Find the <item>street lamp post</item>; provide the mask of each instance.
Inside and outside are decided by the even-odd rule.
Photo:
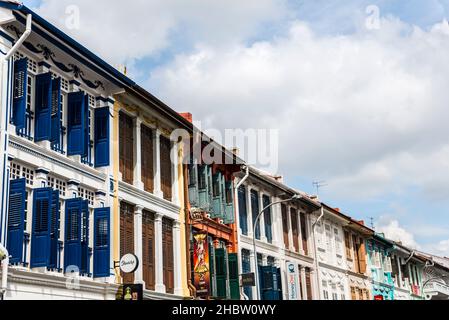
[[[275,205],[293,201],[301,198],[301,196],[296,194],[292,198],[285,200],[275,202],[271,203],[260,211],[254,222],[253,229],[253,246],[254,258],[255,272],[256,292],[257,296],[257,300],[260,300],[260,290],[257,290],[258,285],[259,281],[258,266],[257,256],[256,237],[256,229],[259,222],[261,216],[266,210]]]

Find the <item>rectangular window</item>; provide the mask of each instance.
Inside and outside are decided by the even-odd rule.
[[[306,288],[308,300],[313,300],[312,284],[311,269],[308,267],[307,266],[305,270],[306,274]]]
[[[155,290],[155,251],[154,240],[155,236],[154,231],[154,214],[147,211],[143,211],[142,220],[142,240],[143,244],[142,247],[143,253],[142,260],[143,258],[142,264],[143,276],[147,290]]]
[[[161,177],[161,186],[165,201],[166,200],[171,201],[172,199],[172,172],[171,149],[171,143],[170,139],[160,136],[160,155]]]
[[[110,162],[110,141],[109,137],[110,135],[109,131],[110,127],[110,114],[109,107],[95,109],[94,124],[94,135],[95,143],[94,141],[95,149],[95,167],[104,167],[109,166]]]
[[[289,249],[289,232],[288,219],[287,206],[283,204],[281,206],[282,217],[283,235],[284,244],[286,249]]]
[[[259,195],[257,191],[253,190],[251,190],[251,200],[252,214],[253,226],[255,225],[256,219],[260,211],[259,206]],[[256,227],[255,234],[256,239],[260,240],[261,236],[260,229],[260,220],[259,220]]]
[[[125,114],[126,113],[121,112],[119,116],[119,149],[120,171],[122,175],[122,180],[127,183],[133,184],[134,176],[134,142],[133,123],[133,119]]]
[[[273,239],[272,232],[272,224],[271,211],[271,207],[264,211],[264,212],[265,233],[268,243],[272,243]],[[264,195],[263,198],[263,204],[264,208],[265,208],[270,205],[271,201],[269,196]]]
[[[351,246],[350,235],[348,231],[344,231],[345,245],[346,252],[346,256],[347,260],[353,261],[352,260],[352,250]]]
[[[292,208],[291,209],[290,213],[291,215],[291,221],[293,237],[293,241],[294,247],[296,252],[299,252],[299,239],[298,220],[298,213],[296,209]]]
[[[23,252],[25,223],[26,189],[26,179],[10,180],[9,202],[8,225],[8,239],[7,248],[10,255],[10,263],[14,265],[23,262]]]
[[[154,154],[153,143],[153,131],[149,128],[145,126],[141,126],[141,155],[142,169],[141,173],[145,191],[152,193],[154,192],[154,163],[153,158]]]
[[[126,254],[134,254],[134,210],[135,212],[134,206],[121,201],[120,206],[120,256],[124,256]],[[126,274],[121,271],[121,275],[123,283],[126,284],[134,283],[134,274]]]
[[[52,213],[51,208],[53,192],[54,191],[50,188],[33,189],[33,223],[32,230],[31,253],[31,268],[48,267],[50,262],[50,237]]]
[[[243,235],[248,235],[248,219],[247,206],[246,199],[247,199],[245,186],[240,186],[238,190],[238,194],[239,214],[239,221],[241,230]]]
[[[300,218],[301,229],[302,247],[303,245],[304,254],[307,256],[309,254],[308,245],[308,233],[306,217],[308,217],[303,213],[301,211],[300,215],[301,219]]]

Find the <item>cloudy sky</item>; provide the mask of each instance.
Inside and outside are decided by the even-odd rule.
[[[411,246],[449,257],[449,65],[447,57],[449,50],[449,26],[446,20],[449,10],[449,0],[346,0],[248,0],[244,1],[172,0],[96,0],[24,0],[28,5],[114,65],[126,64],[132,78],[178,111],[190,111],[206,128],[279,129],[279,174],[283,174],[288,185],[315,194],[312,181],[323,180],[329,184],[319,192],[322,200],[369,224],[372,217],[377,229]],[[73,3],[80,14],[78,29],[73,27]]]

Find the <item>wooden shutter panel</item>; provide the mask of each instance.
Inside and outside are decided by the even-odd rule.
[[[344,231],[345,243],[346,252],[346,256],[347,260],[352,260],[351,246],[350,239],[350,235],[348,231]]]
[[[240,293],[239,280],[238,261],[238,257],[236,253],[230,253],[228,256],[229,275],[230,289],[230,295],[232,300],[240,300]]]
[[[25,122],[27,103],[27,84],[28,70],[27,72],[28,59],[24,58],[25,59],[16,60],[14,63],[14,81],[13,98],[12,121],[18,131],[25,128]]]
[[[47,73],[43,74],[39,74],[36,78],[35,97],[35,140],[36,142],[40,141],[51,140],[51,117],[52,87],[52,80],[51,73]]]
[[[119,147],[120,167],[120,171],[122,174],[122,180],[127,183],[133,184],[134,176],[134,142],[133,123],[133,119],[122,112],[120,113],[119,128]]]
[[[225,299],[226,297],[226,277],[225,256],[225,249],[221,248],[217,249],[215,249],[215,266],[216,278],[217,288],[216,290],[217,294],[217,298],[221,299]]]
[[[152,213],[144,211],[143,214],[143,252],[143,276],[146,286],[147,290],[155,290],[155,263],[154,228],[154,216]]]
[[[8,221],[8,240],[7,247],[10,257],[10,264],[17,264],[23,262],[24,225],[24,221],[26,189],[26,179],[10,180],[9,202]]]
[[[109,107],[95,109],[95,113],[94,128],[95,132],[94,136],[95,140],[95,167],[102,167],[109,166],[110,162],[110,118]]]
[[[81,265],[81,204],[82,200],[77,198],[78,199],[68,199],[65,204],[65,232],[64,255],[64,266],[66,273],[68,268],[73,268],[73,265],[80,269]]]
[[[120,205],[120,257],[124,256],[125,254],[134,253],[134,207],[126,203],[122,202]],[[134,274],[125,274],[121,272],[121,276],[124,284],[130,284],[134,283]]]
[[[108,277],[110,274],[110,208],[99,208],[95,209],[94,216],[94,267],[93,274],[94,278],[104,277]]]
[[[169,293],[174,293],[174,271],[173,248],[173,232],[172,221],[164,218],[163,221],[163,247],[164,251],[163,254],[164,276],[164,283],[166,287],[166,291]]]
[[[160,153],[161,161],[160,159],[161,171],[161,188],[165,199],[171,201],[172,199],[172,164],[170,155],[171,153],[171,140],[162,136],[160,138]]]
[[[310,268],[306,268],[306,288],[308,300],[313,300],[312,286],[311,279],[311,272]]]
[[[358,251],[359,257],[360,273],[365,274],[366,272],[367,263],[366,258],[365,242],[364,241],[361,237],[360,239],[359,249]]]
[[[301,217],[300,221],[301,229],[301,236],[303,249],[306,256],[308,255],[308,244],[307,231],[308,233],[306,221],[307,216],[303,213],[300,213],[300,217]]]
[[[68,120],[67,131],[67,152],[68,156],[79,155],[83,155],[85,150],[84,144],[85,142],[85,132],[84,128],[85,124],[85,100],[83,92],[73,92],[68,94],[68,112],[67,116]]]
[[[154,169],[153,152],[154,154],[153,145],[153,133],[151,129],[145,126],[141,126],[141,159],[142,163],[141,168],[142,166],[142,181],[144,185],[145,191],[152,193],[154,192]]]
[[[289,235],[288,216],[287,209],[286,205],[282,204],[281,206],[282,216],[283,234],[284,244],[286,249],[289,249],[290,246],[289,241]]]
[[[293,241],[294,247],[296,252],[299,252],[299,243],[298,216],[296,209],[292,208],[291,209],[291,220],[293,237]]]
[[[51,142],[53,147],[59,149],[61,148],[61,79],[57,78],[52,81],[51,104]]]
[[[33,190],[33,221],[31,247],[31,260],[30,262],[31,268],[44,267],[49,266],[50,254],[50,243],[51,219],[51,207],[53,190],[50,188],[42,188]]]
[[[60,232],[60,212],[59,195],[59,191],[54,190],[52,194],[51,213],[52,211],[51,217],[51,221],[50,240],[51,244],[50,253],[50,261],[49,268],[53,269],[57,268],[58,260],[57,262],[58,256],[58,247]]]

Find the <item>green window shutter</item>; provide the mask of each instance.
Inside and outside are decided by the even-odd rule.
[[[215,257],[216,279],[217,287],[216,291],[216,295],[218,299],[225,299],[226,297],[226,275],[225,254],[225,249],[221,248],[215,250]]]
[[[230,253],[228,256],[229,277],[230,285],[230,289],[231,299],[234,300],[240,300],[239,280],[238,263],[238,258],[237,253]]]

